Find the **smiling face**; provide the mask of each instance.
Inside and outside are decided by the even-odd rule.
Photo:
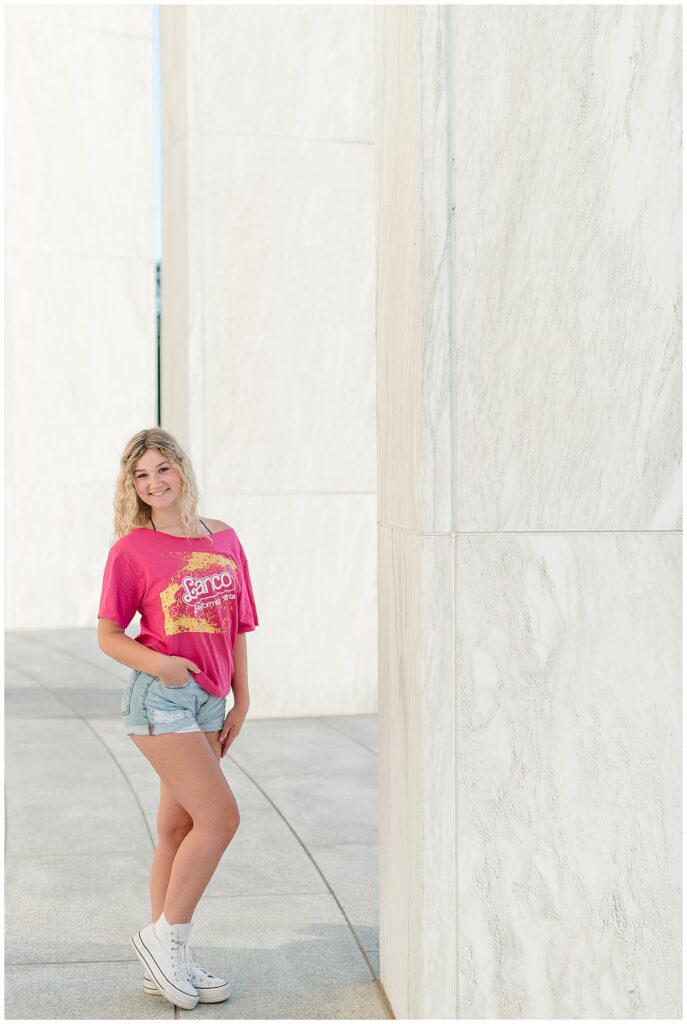
[[[171,506],[181,494],[182,484],[181,475],[165,455],[155,449],[150,449],[138,460],[134,468],[134,485],[137,493],[142,501],[153,509],[162,509]]]

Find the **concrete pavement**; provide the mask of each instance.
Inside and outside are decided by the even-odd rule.
[[[6,811],[5,946],[5,1019],[153,1019],[192,1015],[209,1019],[384,1019],[392,1017],[378,981],[377,834],[377,725],[375,715],[248,720],[221,764],[241,810],[241,825],[195,911],[192,944],[195,958],[210,971],[227,978],[233,990],[229,1001],[185,1011],[142,992],[142,970],[128,944],[127,937],[149,920],[148,874],[155,841],[159,778],[124,732],[119,717],[120,695],[130,672],[99,651],[94,629],[6,633],[5,752]]]

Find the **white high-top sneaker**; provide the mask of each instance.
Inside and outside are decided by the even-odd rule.
[[[189,945],[191,969],[190,979],[193,986],[197,989],[199,996],[199,1003],[213,1003],[223,1001],[229,998],[231,993],[230,987],[225,979],[213,975],[196,963]],[[145,967],[144,974],[143,990],[145,994],[161,997],[162,994],[149,970]]]
[[[194,1009],[199,1000],[199,993],[190,981],[191,966],[188,942],[193,922],[170,925],[163,912],[156,923],[150,923],[130,938],[129,942],[143,967],[148,970],[161,992],[170,1002],[184,1009]]]

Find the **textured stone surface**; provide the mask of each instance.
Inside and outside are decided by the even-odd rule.
[[[681,580],[681,8],[537,6],[376,7],[376,219],[377,223],[380,936],[381,979],[398,1019],[671,1018],[681,1016],[680,584]]]

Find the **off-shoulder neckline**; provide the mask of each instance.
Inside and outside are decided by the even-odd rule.
[[[221,530],[214,531],[197,537],[189,537],[173,535],[156,529],[148,529],[147,527],[141,526],[130,532],[137,532],[142,530],[151,534],[156,533],[162,536],[177,540],[204,540],[211,536],[215,536],[232,530],[232,527],[225,528]]]

